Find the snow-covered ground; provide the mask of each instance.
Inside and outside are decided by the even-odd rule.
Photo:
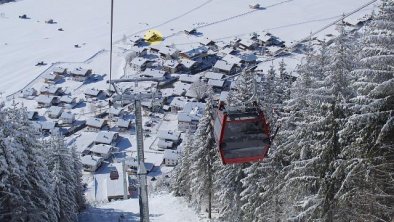
[[[142,1],[116,0],[114,8],[114,40],[122,40],[124,36],[142,34],[147,30],[153,28],[158,29],[167,38],[162,44],[172,44],[181,49],[198,42],[198,38],[184,35],[182,30],[196,27],[206,37],[217,40],[229,40],[234,37],[258,31],[267,30],[272,32],[287,42],[298,40],[336,19],[344,13],[348,12],[364,4],[370,0],[269,0],[262,1],[218,0],[190,0]],[[0,27],[3,32],[0,38],[0,91],[7,95],[19,90],[48,68],[51,63],[60,62],[82,62],[101,50],[109,48],[110,12],[110,1],[104,0],[59,0],[55,1],[47,0],[24,0],[0,5]],[[372,10],[375,6],[369,6],[353,16],[349,19],[358,18]],[[249,3],[260,3],[263,9],[254,11],[249,8]],[[49,65],[43,66],[34,66],[38,61],[43,61]],[[57,24],[45,24],[47,19],[53,19]],[[25,13],[30,19],[21,19],[17,17]],[[320,36],[333,31],[333,27],[320,34]],[[57,31],[60,27],[65,31]],[[79,45],[80,49],[73,46]],[[109,73],[107,67],[105,73]]]
[[[191,208],[189,208],[187,203],[181,198],[174,197],[173,195],[166,193],[151,196],[149,200],[150,214],[150,220],[160,222],[194,222],[201,221]],[[133,199],[129,199],[125,201],[116,201],[95,207],[91,207],[80,215],[79,220],[85,222],[106,222],[139,221],[138,197]]]

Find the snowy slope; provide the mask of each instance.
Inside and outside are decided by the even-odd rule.
[[[159,222],[195,222],[200,221],[198,217],[182,198],[177,198],[169,194],[161,194],[156,196],[150,197],[149,201],[150,211],[150,220]],[[123,201],[116,201],[97,207],[93,207],[89,209],[81,214],[79,220],[85,222],[94,222],[98,221],[102,222],[125,221],[139,221],[138,199],[136,198]],[[124,219],[118,219],[124,214]]]
[[[173,43],[179,48],[184,48],[191,44],[198,42],[198,38],[185,36],[181,31],[194,27],[200,27],[199,31],[209,38],[228,40],[236,36],[262,30],[269,30],[288,42],[302,38],[315,30],[336,19],[345,12],[351,11],[370,0],[266,0],[262,1],[220,0],[189,0],[143,1],[115,0],[115,31],[114,40],[120,40],[125,35],[141,34],[149,28],[159,29],[165,36],[171,36],[162,44],[169,44]],[[43,61],[49,64],[56,62],[81,62],[102,49],[109,49],[109,39],[110,1],[106,0],[25,0],[11,3],[0,5],[0,27],[2,31],[0,38],[0,91],[7,95],[21,89],[49,66],[35,67],[36,62]],[[258,1],[265,9],[253,11],[247,5]],[[372,11],[373,5],[354,15],[355,18]],[[18,15],[26,14],[32,19],[19,19]],[[50,17],[58,24],[44,24]],[[79,44],[82,48],[74,48],[75,44]],[[56,30],[63,27],[63,32]]]

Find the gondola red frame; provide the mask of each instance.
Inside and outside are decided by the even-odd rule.
[[[270,132],[270,128],[269,124],[266,120],[264,113],[258,109],[258,115],[254,118],[249,119],[229,120],[229,116],[228,112],[224,109],[218,109],[215,110],[213,121],[213,125],[215,128],[215,119],[218,118],[220,122],[221,129],[220,130],[219,136],[215,135],[215,140],[217,144],[217,147],[219,151],[221,159],[223,164],[239,164],[244,163],[255,162],[263,160],[267,156],[271,143]],[[263,124],[262,131],[263,129],[263,134],[267,135],[269,142],[262,147],[261,151],[258,155],[251,157],[226,158],[224,154],[224,149],[223,145],[225,132],[226,127],[229,122],[236,123],[259,122]],[[216,134],[218,132],[213,133]]]

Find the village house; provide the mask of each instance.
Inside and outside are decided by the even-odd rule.
[[[109,202],[113,200],[118,200],[123,199],[125,194],[127,198],[131,195],[130,194],[129,192],[134,185],[130,184],[128,179],[124,182],[122,178],[123,178],[122,165],[119,163],[113,163],[111,167],[112,169],[117,171],[120,178],[116,179],[111,179],[109,178],[105,180],[106,182],[107,183],[103,186],[107,188],[106,189],[105,192],[107,196],[107,199]],[[126,190],[126,194],[125,193]]]
[[[100,157],[102,157],[104,160],[109,158],[111,155],[114,149],[113,146],[105,144],[94,144],[90,149],[90,153],[93,155]]]
[[[174,166],[178,164],[178,157],[179,159],[177,151],[168,149],[167,148],[164,152],[163,159],[163,163],[167,166]]]
[[[190,89],[191,85],[191,84],[179,82],[175,82],[174,84],[173,95],[178,96],[184,96],[189,89]]]
[[[177,115],[178,121],[178,130],[182,132],[190,131],[188,132],[193,133],[196,131],[198,123],[201,117],[203,116],[205,108],[205,104],[204,103],[194,102],[187,102],[184,107],[183,110],[178,112],[178,117]]]
[[[95,140],[94,143],[97,144],[105,144],[109,145],[116,146],[117,142],[119,138],[119,134],[117,132],[105,131],[100,131],[97,135]]]
[[[85,155],[80,158],[84,171],[93,172],[94,172],[101,166],[103,162],[103,158],[101,157],[90,155]]]
[[[135,35],[130,37],[129,36],[130,42],[131,42],[133,46],[140,46],[145,44],[145,39],[139,36]]]
[[[215,92],[220,92],[223,88],[225,85],[225,81],[223,80],[209,79],[207,83],[208,85],[212,87]]]
[[[258,45],[259,46],[258,42],[255,41],[251,39],[245,38],[238,40],[237,43],[237,47],[242,50],[253,50],[257,49]]]
[[[58,132],[58,127],[57,129],[58,124],[54,122],[44,121],[40,121],[38,122],[33,122],[33,127],[45,134],[51,133]]]
[[[189,35],[193,35],[197,34],[197,29],[193,28],[189,29],[185,29],[184,32],[185,34]]]
[[[78,81],[83,82],[87,80],[92,74],[92,70],[90,69],[84,69],[80,67],[73,69],[70,73],[70,75],[74,81]]]
[[[67,75],[67,69],[62,67],[55,67],[52,71],[53,74],[60,75],[62,76]]]
[[[187,98],[183,97],[174,97],[171,101],[169,105],[171,110],[171,112],[176,113],[181,110],[182,110],[184,106],[188,100]]]
[[[246,65],[253,65],[257,63],[257,56],[255,54],[251,53],[248,53],[240,55],[241,63],[242,63]]]
[[[177,132],[169,130],[159,130],[157,136],[157,137],[159,140],[170,141],[174,143],[174,144],[178,144],[180,141],[180,132]]]
[[[128,157],[125,159],[125,163],[126,167],[130,169],[131,170],[127,170],[131,173],[137,173],[138,165],[137,159],[133,157]],[[152,171],[154,167],[154,165],[153,163],[149,163],[145,162],[144,165],[148,173]]]
[[[38,95],[40,96],[36,97],[36,101],[38,105],[37,107],[40,108],[45,108],[49,107],[58,103],[58,101],[57,97],[48,95]]]
[[[205,71],[204,78],[207,80],[213,79],[216,80],[220,80],[224,78],[225,76],[224,74],[215,72],[208,72],[210,71],[206,72]]]
[[[65,108],[70,109],[74,108],[77,104],[76,99],[75,97],[71,97],[70,95],[62,95],[64,96],[60,97],[60,103],[59,105]]]
[[[94,132],[98,132],[102,130],[106,125],[106,120],[97,118],[89,118],[86,122],[86,131]]]
[[[52,106],[50,107],[49,107],[47,111],[48,115],[49,118],[54,119],[58,119],[61,115],[63,111],[63,108],[58,106]]]
[[[159,149],[171,149],[173,146],[173,142],[169,141],[162,140],[158,140],[158,141],[157,145]]]
[[[208,48],[204,46],[198,46],[200,47],[193,48],[189,50],[180,52],[179,55],[180,57],[184,59],[195,60],[195,61],[199,59],[204,59],[208,54]]]
[[[88,99],[104,99],[105,97],[106,96],[104,91],[100,89],[90,88],[84,91],[85,98]]]
[[[48,73],[48,74],[44,76],[44,82],[50,84],[55,84],[63,78],[61,75],[54,73]]]
[[[218,50],[218,46],[217,46],[215,41],[212,40],[207,38],[204,38],[200,40],[200,44],[204,46],[209,48],[210,49],[214,51],[217,51]]]
[[[75,114],[74,114],[70,112],[63,112],[60,117],[61,123],[67,125],[72,125],[74,123],[75,119]]]
[[[28,120],[37,120],[39,116],[37,111],[29,111],[27,114]]]
[[[233,63],[229,63],[225,61],[221,60],[218,60],[213,67],[213,71],[220,72],[230,75],[235,74],[237,71],[238,66],[237,65]]]
[[[166,46],[162,47],[158,45],[156,46],[152,46],[150,47],[150,51],[154,53],[159,55],[162,59],[168,60],[177,59],[179,52],[179,50],[172,48],[168,46]]]
[[[53,85],[45,85],[40,88],[40,94],[43,95],[44,95],[61,96],[63,94],[62,87],[57,86]]]
[[[164,79],[168,79],[169,77],[169,75],[164,71],[156,69],[146,69],[146,70],[140,73],[139,76],[139,77],[148,78],[153,78]]]
[[[137,58],[132,59],[130,63],[130,67],[135,70],[138,71],[143,71],[147,68],[151,67],[154,62],[154,61],[145,58],[139,57],[135,57]]]
[[[130,129],[132,124],[131,121],[132,120],[127,120],[120,118],[119,117],[116,123],[116,126],[119,132],[125,132]]]
[[[193,75],[183,74],[179,76],[179,81],[183,82],[184,83],[192,83],[199,82],[201,78],[201,75],[197,74]]]
[[[130,50],[130,55],[132,60],[133,59],[137,57],[142,57],[147,55],[148,51],[149,50],[145,47],[140,47],[132,46]]]
[[[19,96],[19,97],[27,99],[34,99],[37,95],[37,90],[34,88],[27,88],[23,90],[22,90],[20,95]]]
[[[162,66],[164,71],[168,72],[169,73],[175,73],[184,69],[183,64],[180,63],[176,60],[167,60],[163,62]]]
[[[109,110],[108,109],[108,114],[112,116],[118,117],[123,115],[124,112],[122,108],[118,107],[111,106]]]
[[[200,63],[192,60],[186,59],[181,59],[180,62],[180,64],[182,64],[183,71],[192,73],[193,74],[198,72],[199,70]]]

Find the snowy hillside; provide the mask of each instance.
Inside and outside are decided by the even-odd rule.
[[[130,36],[136,34],[142,35],[144,31],[153,28],[160,30],[164,36],[171,36],[163,44],[175,44],[177,48],[183,48],[199,41],[194,37],[188,37],[179,33],[186,29],[197,27],[204,37],[227,40],[237,36],[263,30],[269,30],[287,42],[298,40],[336,19],[344,13],[351,11],[369,1],[365,0],[274,0],[258,1],[264,9],[252,11],[247,4],[257,1],[222,0],[173,0],[153,2],[149,1],[139,1],[115,0],[114,40],[121,40],[124,35]],[[50,0],[24,0],[0,5],[0,24],[1,30],[7,30],[0,37],[0,91],[7,95],[19,90],[36,77],[52,63],[59,62],[81,62],[92,56],[100,50],[109,48],[109,37],[110,1],[102,0],[59,0],[55,2]],[[375,6],[370,6],[351,17],[355,19],[372,10]],[[42,61],[49,65],[43,66],[35,66],[35,64]],[[48,19],[53,19],[56,24],[45,24]],[[24,13],[29,19],[19,19]],[[58,31],[61,27],[65,31]],[[81,46],[77,49],[74,45]]]

